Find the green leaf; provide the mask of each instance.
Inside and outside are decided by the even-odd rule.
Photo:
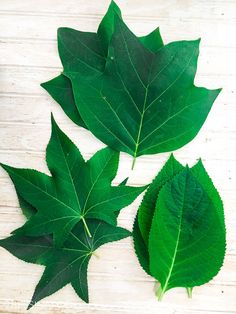
[[[151,52],[156,53],[160,48],[164,46],[164,45],[160,32],[159,28],[157,28],[149,34],[145,36],[139,37],[139,41],[143,44],[143,46],[150,50]]]
[[[157,175],[149,186],[144,196],[141,204],[139,207],[135,220],[133,228],[133,233],[134,247],[140,264],[145,271],[150,275],[149,266],[149,260],[148,245],[149,237],[153,216],[155,211],[156,203],[159,193],[162,187],[179,172],[185,168],[174,158],[172,153],[162,169]]]
[[[102,47],[103,47],[104,55],[107,56],[108,48],[108,47],[114,31],[114,16],[117,15],[121,18],[122,18],[120,9],[114,1],[111,1],[107,11],[100,24],[97,31],[98,39],[99,37]]]
[[[121,13],[119,7],[112,0],[110,5],[98,28],[97,33],[92,33],[77,31],[70,28],[58,28],[58,48],[61,60],[65,71],[70,71],[75,72],[84,77],[95,73],[103,72],[105,66],[109,43],[113,34],[114,28],[114,16],[117,15],[121,18]],[[70,80],[62,74],[47,82],[40,84],[52,97],[56,101],[57,101],[69,118],[78,125],[86,128],[86,125],[82,119],[76,106]],[[140,42],[146,47],[152,51],[157,51],[163,44],[159,30],[157,29],[147,35],[139,38]]]
[[[138,210],[138,220],[141,233],[145,243],[148,246],[149,235],[156,204],[157,199],[159,193],[161,189],[165,184],[167,182],[171,179],[182,170],[185,169],[174,157],[172,153],[169,158],[161,170],[149,186],[144,196],[141,204]]]
[[[116,241],[130,236],[130,232],[122,228],[112,226],[104,222],[96,220],[88,220],[88,226],[91,233],[91,237],[87,236],[82,223],[79,223],[70,234],[62,248],[55,248],[53,245],[52,237],[48,236],[40,237],[30,237],[19,235],[15,235],[0,241],[0,245],[17,257],[27,262],[38,264],[46,266],[43,274],[36,288],[28,309],[32,307],[36,303],[42,299],[54,293],[66,285],[71,284],[80,298],[86,302],[89,302],[87,276],[87,270],[89,261],[95,250],[102,245],[108,242]]]
[[[160,288],[157,292],[158,299],[161,299],[164,293],[168,290],[174,287],[192,287],[204,284],[213,278],[219,271],[223,263],[225,252],[225,229],[222,222],[222,217],[219,215],[214,203],[209,196],[209,195],[198,181],[188,168],[186,168],[165,184],[159,193],[156,205],[156,210],[153,219],[150,234],[149,243],[150,265],[150,272],[161,284]]]
[[[60,75],[47,82],[41,84],[41,85],[52,97],[62,108],[68,117],[76,124],[82,127],[86,128],[86,126],[79,113],[78,112],[74,99],[71,82],[68,78],[63,75]]]
[[[223,228],[225,228],[224,225],[224,212],[223,203],[220,196],[211,179],[205,169],[201,159],[191,168],[191,172],[193,175],[198,181],[205,189],[206,192],[213,203],[219,215],[221,223],[223,224]]]
[[[35,213],[36,215],[37,210],[38,209],[36,209],[30,204],[24,200],[22,196],[21,196],[19,192],[18,194],[17,188],[16,191],[19,203],[20,206],[23,214],[27,219],[30,219]]]
[[[149,264],[149,257],[148,248],[144,241],[143,237],[142,236],[138,222],[138,216],[136,216],[134,221],[133,228],[133,233],[132,231],[133,239],[134,249],[137,256],[140,264],[146,273],[150,275]]]
[[[84,79],[76,73],[68,71],[64,73],[71,79],[76,103],[82,118],[90,131],[104,143],[117,150],[126,152],[134,157],[134,163],[137,156],[170,151],[180,148],[195,137],[207,117],[212,105],[220,90],[210,90],[194,86],[194,79],[197,67],[197,62],[199,51],[199,40],[173,42],[161,48],[154,54],[143,46],[137,38],[127,27],[120,18],[116,17],[115,29],[109,50],[105,71],[101,74],[95,75],[91,78]]]
[[[28,203],[37,209],[37,213],[28,220],[24,226],[16,230],[15,233],[34,236],[44,235],[53,233],[56,246],[61,246],[64,242],[70,232],[79,221],[83,222],[89,236],[91,234],[86,223],[87,218],[99,219],[116,226],[117,214],[120,210],[134,201],[134,199],[147,187],[111,186],[112,181],[116,175],[118,164],[119,154],[109,148],[102,149],[95,154],[86,164],[79,150],[59,128],[52,117],[52,132],[50,141],[47,148],[47,154],[46,159],[52,177],[31,169],[21,169],[15,168],[5,165],[1,165],[9,174],[16,188],[18,194]]]

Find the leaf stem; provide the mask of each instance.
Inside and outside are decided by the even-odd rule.
[[[133,170],[136,162],[136,156],[135,154],[133,158],[131,170]]]
[[[89,229],[87,224],[84,218],[85,217],[81,217],[83,223],[86,231],[89,237],[91,238],[92,236]]]
[[[189,287],[185,288],[187,289],[188,298],[192,298],[192,295],[193,287]]]
[[[156,291],[156,295],[158,299],[158,301],[162,301],[165,291],[166,290],[162,289],[161,284],[158,289]]]

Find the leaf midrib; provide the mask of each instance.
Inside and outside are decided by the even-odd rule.
[[[94,188],[94,187],[98,181],[108,164],[111,160],[113,158],[113,154],[112,154],[105,164],[104,166],[94,181],[88,193],[82,210],[81,211],[83,214],[84,217],[86,214],[89,210],[90,209],[85,210],[87,205],[87,203]],[[95,205],[97,204],[93,205],[93,206],[97,206]],[[86,164],[85,167],[87,166]]]
[[[162,289],[162,293],[164,293],[166,290],[168,286],[169,281],[172,274],[173,269],[174,267],[177,254],[179,244],[180,240],[180,236],[182,229],[183,213],[185,201],[185,194],[186,193],[184,192],[182,202],[182,206],[181,215],[179,223],[179,228],[176,240],[176,244],[174,250],[174,252],[171,263],[168,275],[167,276],[164,286]],[[184,191],[185,191],[186,187],[186,179],[188,178],[185,178],[184,187]]]
[[[57,128],[56,131],[56,135],[60,146],[63,154],[64,160],[66,165],[70,180],[71,180],[71,184],[74,192],[79,209],[81,215],[81,207],[79,199],[77,193],[72,175],[70,171],[70,169],[66,158],[65,153],[62,146],[59,134],[58,133]],[[81,155],[81,157],[83,163],[83,158]]]
[[[173,118],[183,111],[184,109],[181,110],[175,114],[171,117],[167,117],[169,118],[161,124],[158,128],[151,132],[151,134],[149,135],[140,142],[141,133],[143,125],[144,117],[145,113],[150,107],[155,102],[173,86],[179,79],[185,71],[190,63],[194,55],[197,48],[194,49],[192,54],[187,63],[180,73],[177,76],[171,84],[169,84],[167,88],[156,98],[151,102],[147,108],[146,107],[147,97],[149,86],[153,81],[154,80],[156,80],[159,75],[174,59],[173,55],[169,62],[159,71],[151,82],[149,82],[150,78],[148,80],[148,82],[147,87],[144,83],[140,77],[132,61],[132,60],[123,32],[121,32],[123,40],[125,44],[125,46],[131,65],[135,72],[138,79],[141,83],[145,90],[145,95],[144,99],[143,110],[141,114],[140,122],[135,146],[135,150],[133,156],[135,160],[136,156],[137,158],[139,145],[154,132],[155,132],[164,125],[171,119]],[[149,70],[149,77],[150,77],[151,70]],[[122,79],[122,83],[124,87],[124,83]],[[126,86],[125,87],[126,91],[128,90]]]
[[[9,167],[9,171],[14,175],[20,178],[24,181],[25,181],[29,184],[33,186],[34,188],[38,190],[42,193],[46,195],[50,198],[51,198],[57,202],[71,210],[77,214],[78,214],[74,209],[63,202],[57,198],[47,192],[38,186],[33,184],[32,182],[28,180],[24,177],[16,173],[14,173]],[[29,203],[31,204],[30,201]]]

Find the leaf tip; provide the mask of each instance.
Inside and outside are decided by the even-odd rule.
[[[8,172],[8,171],[11,167],[10,166],[0,162],[0,166],[6,171]]]
[[[66,27],[59,27],[57,30],[57,36],[58,38],[64,35],[64,33],[68,30],[70,29]]]
[[[27,308],[27,310],[29,310],[37,303],[32,300],[34,299],[32,299],[29,304]]]

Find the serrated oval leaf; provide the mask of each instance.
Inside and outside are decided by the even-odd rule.
[[[174,287],[192,287],[204,284],[210,280],[217,274],[223,263],[225,251],[225,230],[223,227],[221,219],[213,203],[208,195],[197,180],[188,168],[175,176],[173,180],[167,182],[161,190],[156,205],[156,209],[151,227],[149,243],[150,265],[150,273],[160,282],[161,286],[158,292],[158,296],[161,300],[164,292]]]
[[[176,160],[172,154],[171,155],[161,170],[157,175],[149,186],[147,190],[139,207],[135,220],[133,228],[133,232],[134,248],[140,264],[145,271],[150,275],[149,266],[149,261],[148,244],[150,231],[153,217],[159,192],[166,182],[173,178],[177,173],[185,168]]]

